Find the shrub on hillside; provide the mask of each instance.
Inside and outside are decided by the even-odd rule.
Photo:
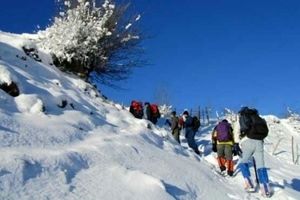
[[[115,80],[126,79],[132,68],[140,65],[139,46],[141,39],[140,35],[133,25],[140,19],[139,15],[132,20],[124,20],[128,5],[116,6],[112,0],[104,0],[99,2],[95,0],[62,0],[64,4],[64,10],[54,19],[54,23],[45,30],[39,32],[39,45],[51,53],[55,65],[64,71],[70,72],[79,76],[87,81],[95,80],[108,84]]]
[[[166,117],[170,116],[170,115],[173,110],[172,106],[171,105],[167,105],[165,104],[160,106],[159,105],[159,110],[161,115],[163,116],[161,117]]]
[[[300,115],[296,112],[292,110],[292,109],[288,107],[287,110],[287,118],[291,121],[300,121]]]

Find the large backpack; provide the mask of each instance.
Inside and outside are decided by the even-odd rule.
[[[247,136],[247,137],[251,139],[262,140],[266,137],[267,137],[269,131],[268,128],[267,124],[265,120],[259,116],[258,111],[255,109],[250,109],[246,107],[240,113],[240,120],[241,132],[244,132]]]
[[[226,121],[222,121],[217,125],[216,129],[217,135],[217,140],[220,142],[227,142],[233,140],[231,130],[231,125]]]
[[[159,106],[155,104],[151,104],[150,106],[151,114],[152,118],[160,118],[160,113],[158,107]]]
[[[133,115],[137,118],[138,118],[142,119],[143,117],[143,107],[141,102],[136,101],[132,101],[131,105],[131,109],[130,109]]]
[[[201,125],[201,123],[197,116],[193,116],[192,127],[192,128],[196,133],[198,130]]]

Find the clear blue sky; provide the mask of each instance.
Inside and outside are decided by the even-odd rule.
[[[225,106],[236,110],[242,105],[256,106],[263,114],[271,113],[282,114],[287,106],[300,110],[300,0],[254,0],[250,1],[232,0],[192,0],[188,1],[166,0],[132,0],[132,6],[136,12],[142,14],[141,25],[146,34],[154,37],[144,42],[145,56],[152,65],[135,70],[130,79],[119,84],[127,90],[119,90],[103,87],[102,91],[111,99],[128,104],[133,99],[144,101],[155,101],[155,91],[162,87],[167,89],[171,98],[171,104],[180,109],[207,105],[219,110]],[[1,2],[0,13],[0,30],[19,33],[35,31],[37,25],[44,27],[53,15],[55,9],[54,0],[17,0]]]

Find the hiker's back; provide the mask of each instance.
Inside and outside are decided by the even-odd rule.
[[[160,118],[161,116],[160,117],[160,112],[157,104],[151,104],[150,107],[151,113],[151,117],[156,118]]]
[[[227,122],[227,120],[224,120],[222,121],[218,124],[216,128],[217,136],[217,140],[220,142],[224,142],[231,141],[233,140],[232,133],[232,129],[230,123]]]
[[[246,188],[251,188],[249,189],[255,190],[252,181],[251,177],[249,173],[249,160],[253,158],[254,165],[257,170],[257,183],[259,183],[261,194],[264,196],[270,197],[271,194],[267,169],[265,166],[264,157],[264,143],[263,139],[268,135],[268,129],[266,121],[260,117],[258,111],[255,109],[251,109],[247,107],[243,107],[239,112],[239,121],[241,129],[241,134],[243,138],[240,142],[241,148],[243,152],[243,155],[240,160],[240,168],[246,184]],[[243,136],[248,136],[244,137]]]
[[[268,128],[266,121],[262,118],[259,115],[258,111],[255,109],[250,109],[246,107],[240,111],[240,119],[239,119],[241,130],[242,135],[240,136],[245,136],[245,134],[248,138],[258,140],[262,140],[266,137],[267,137],[269,131]]]
[[[151,120],[151,112],[150,103],[149,102],[145,102],[143,112],[144,110],[144,118],[148,120]]]
[[[179,128],[179,118],[178,117],[174,115],[173,117],[172,115],[171,122],[171,129],[174,130],[174,129]]]
[[[154,124],[156,124],[161,115],[160,114],[159,109],[157,104],[149,104],[150,117],[149,120]]]
[[[192,128],[194,132],[197,132],[199,129],[201,125],[201,123],[198,117],[197,116],[193,116],[192,121]]]
[[[141,102],[136,101],[132,101],[130,107],[130,112],[137,118],[142,119],[143,115],[143,107]]]
[[[185,128],[192,128],[193,122],[193,121],[192,117],[188,115],[189,116],[186,116],[184,123]]]

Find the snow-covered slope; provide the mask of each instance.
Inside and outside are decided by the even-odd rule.
[[[107,101],[89,85],[78,79],[62,73],[53,66],[50,56],[38,48],[35,43],[35,35],[18,35],[0,32],[0,83],[16,83],[20,91],[20,96],[12,97],[0,89],[0,199],[93,199],[138,199],[160,200],[173,199],[260,199],[260,194],[244,194],[240,172],[233,178],[224,178],[213,172],[214,155],[210,150],[209,134],[214,124],[202,127],[202,131],[197,136],[197,142],[204,151],[203,157],[199,157],[187,148],[183,137],[182,146],[178,145],[166,129],[152,126],[151,130],[147,128],[148,122],[144,120],[138,120],[132,117],[130,113],[120,105]],[[300,175],[299,165],[291,163],[291,150],[284,147],[290,147],[288,139],[282,141],[274,155],[272,155],[272,145],[277,142],[279,136],[289,137],[294,134],[295,142],[299,144],[299,134],[288,121],[282,120],[277,124],[271,116],[267,118],[271,128],[270,136],[266,141],[266,163],[270,168],[270,177],[275,193],[272,199],[299,199]],[[23,51],[23,47],[33,50],[28,55]]]

